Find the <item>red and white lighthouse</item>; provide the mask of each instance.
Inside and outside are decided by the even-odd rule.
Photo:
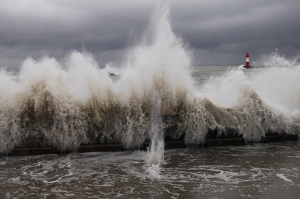
[[[248,68],[246,67],[250,67],[250,59],[249,61],[250,56],[248,52],[247,51],[246,58],[246,63],[245,67]]]

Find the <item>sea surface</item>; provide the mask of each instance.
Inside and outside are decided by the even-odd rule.
[[[164,161],[160,166],[159,178],[149,175],[148,167],[145,163],[145,152],[139,151],[134,151],[98,153],[73,153],[65,155],[47,155],[23,157],[14,157],[6,156],[0,158],[0,198],[196,198],[217,198],[221,199],[244,198],[262,198],[266,199],[283,198],[298,198],[300,191],[300,142],[282,142],[281,143],[255,144],[233,147],[187,148],[165,151]]]
[[[179,35],[173,32],[167,7],[155,11],[144,37],[133,46],[129,47],[122,62],[113,62],[100,67],[91,53],[74,51],[70,52],[62,62],[52,57],[45,56],[39,59],[26,58],[18,70],[0,69],[0,198],[221,198],[297,198],[300,193],[299,185],[300,147],[299,142],[286,142],[270,144],[250,144],[238,147],[191,148],[172,150],[164,150],[164,138],[181,139],[189,146],[196,146],[204,143],[210,130],[218,135],[227,136],[238,135],[243,137],[247,143],[257,143],[268,133],[300,134],[300,70],[299,57],[289,59],[277,52],[263,56],[251,64],[261,68],[243,69],[243,57],[240,65],[228,66],[194,66],[192,51]],[[42,147],[51,145],[61,152],[72,152],[67,154],[24,157],[8,157],[14,147]],[[106,144],[119,143],[128,151],[115,153],[93,153],[79,154],[75,152],[81,144]],[[145,142],[150,140],[150,147],[145,151],[139,151]]]

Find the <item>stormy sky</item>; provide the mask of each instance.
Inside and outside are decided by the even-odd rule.
[[[193,52],[193,65],[240,65],[244,63],[246,51],[250,53],[252,60],[258,60],[261,56],[273,53],[277,50],[282,56],[291,57],[299,54],[300,44],[300,26],[299,22],[300,16],[300,0],[253,0],[249,1],[239,0],[171,0],[167,1],[149,0],[84,0],[1,0],[0,13],[0,67],[19,68],[24,60],[29,56],[35,59],[39,59],[45,55],[61,60],[73,50],[80,51],[84,48],[94,56],[101,67],[110,62],[117,62],[123,59],[127,49],[143,35],[146,30],[153,12],[158,5],[168,5],[170,10],[170,19],[174,33],[181,37]]]

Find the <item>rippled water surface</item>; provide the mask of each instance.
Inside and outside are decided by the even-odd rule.
[[[300,158],[300,142],[280,142],[282,143],[258,144],[234,147],[191,148],[171,150],[166,150],[164,163],[160,167],[160,179],[154,180],[149,175],[145,161],[145,153],[141,151],[129,151],[114,153],[96,153],[34,156],[26,157],[2,157],[0,163],[0,198],[271,198],[297,198],[300,193],[300,178],[299,174]]]

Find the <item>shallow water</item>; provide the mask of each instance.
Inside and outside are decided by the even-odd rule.
[[[300,142],[282,142],[281,143],[261,144],[231,147],[193,148],[166,150],[164,162],[160,167],[160,177],[157,181],[150,178],[145,161],[145,152],[139,151],[129,151],[114,153],[92,153],[80,154],[74,153],[66,155],[50,155],[23,157],[1,157],[0,166],[0,198],[221,198],[297,198],[300,193],[300,175],[299,171],[300,161]]]

